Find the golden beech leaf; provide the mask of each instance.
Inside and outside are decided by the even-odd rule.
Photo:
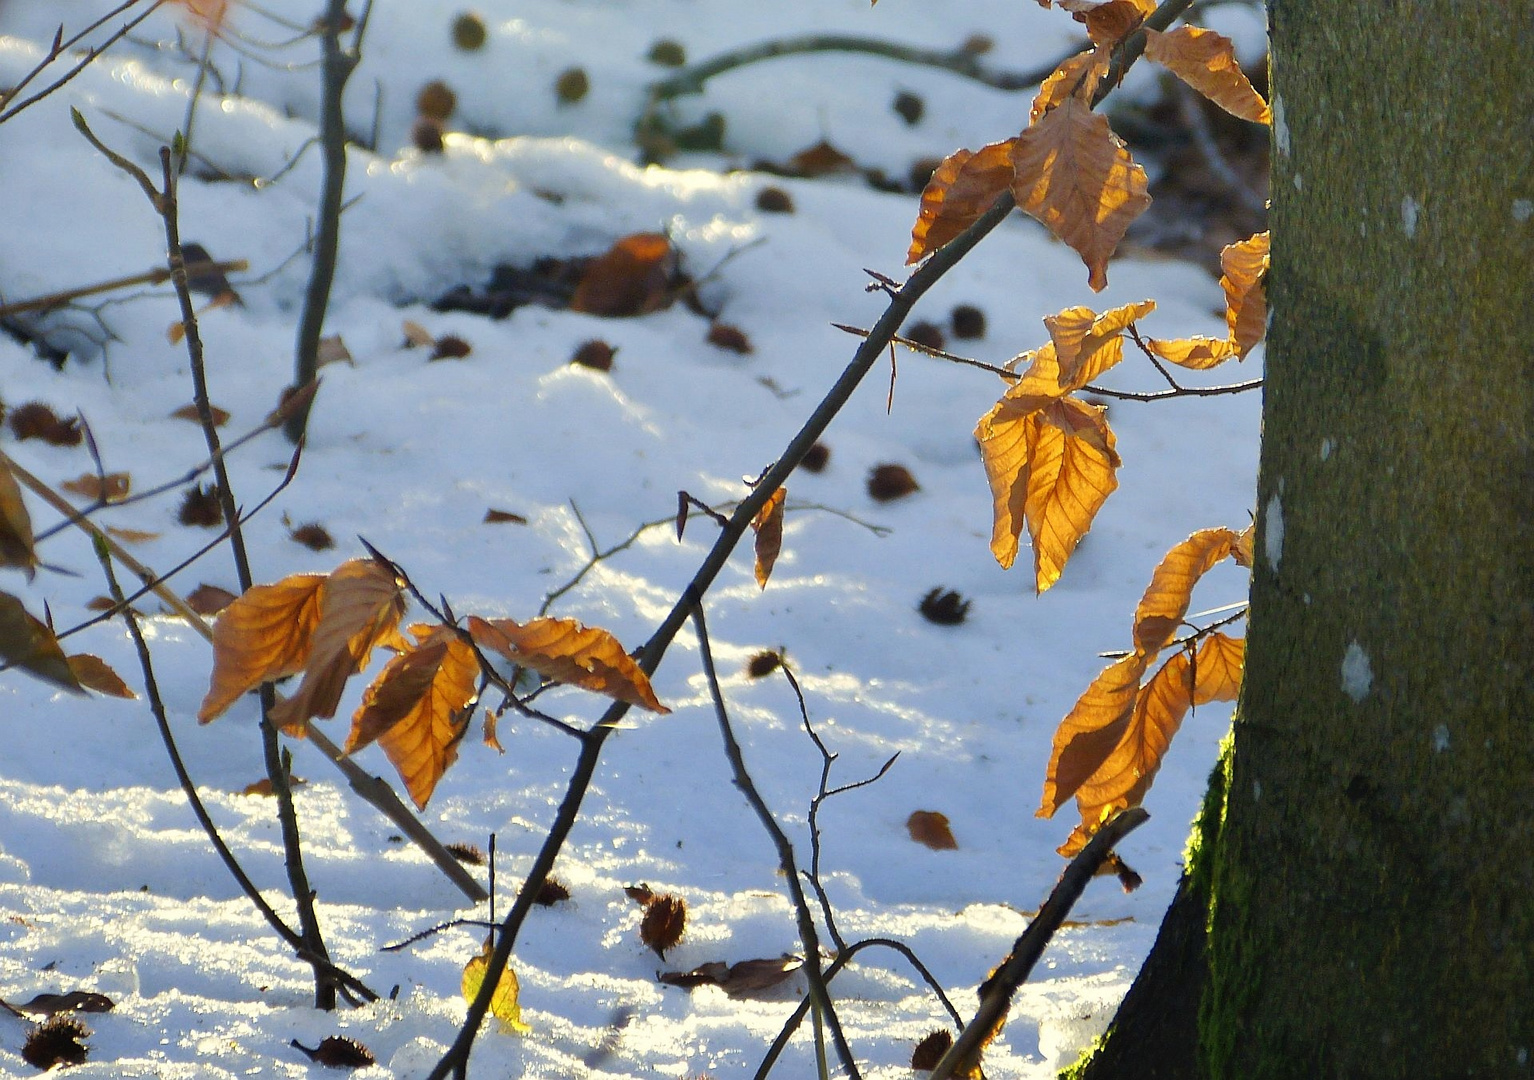
[[[1194,663],[1196,683],[1194,687],[1193,704],[1201,705],[1216,701],[1234,701],[1238,698],[1244,671],[1244,639],[1229,637],[1217,631],[1207,636],[1198,649]]]
[[[1043,82],[1030,110],[1030,124],[1036,123],[1042,116],[1071,96],[1090,103],[1098,84],[1108,68],[1110,60],[1108,52],[1093,49],[1078,54],[1067,59]]]
[[[1237,543],[1232,553],[1232,557],[1238,565],[1249,569],[1253,566],[1255,537],[1255,521],[1239,534]]]
[[[326,578],[320,595],[319,618],[313,630],[302,680],[292,696],[279,702],[271,712],[272,721],[291,735],[301,736],[311,718],[332,718],[348,679],[367,665],[371,652],[376,645],[400,642],[397,626],[406,608],[400,583],[392,568],[372,558],[346,561]]]
[[[1125,329],[1154,310],[1156,305],[1152,299],[1134,304],[1124,305],[1099,315],[1084,307],[1074,307],[1045,318],[1044,322],[1050,333],[1059,369],[1058,380],[1062,391],[1079,389],[1122,361],[1122,334]]]
[[[1154,3],[1150,3],[1147,11],[1147,0],[1111,0],[1084,13],[1084,18],[1089,37],[1100,49],[1110,49],[1120,43],[1141,24],[1146,16],[1156,9]]]
[[[314,630],[319,621],[324,574],[298,574],[269,585],[254,586],[221,610],[213,631],[214,664],[209,689],[198,712],[199,721],[206,724],[224,712],[239,697],[263,683],[303,671],[308,660]]]
[[[1012,149],[1016,139],[985,145],[978,151],[960,150],[946,158],[934,173],[923,191],[906,263],[913,264],[950,241],[980,217],[1011,184],[1013,177]]]
[[[1036,427],[1028,469],[1024,509],[1033,545],[1036,589],[1041,594],[1057,581],[1070,555],[1090,527],[1097,512],[1117,485],[1116,472],[1121,463],[1105,418],[1105,409],[1066,397],[1050,404],[1030,418]]]
[[[1015,173],[1012,190],[1018,206],[1039,221],[1081,256],[1089,271],[1089,285],[1099,292],[1107,285],[1106,265],[1129,225],[1150,204],[1145,171],[1134,162],[1124,144],[1112,133],[1108,120],[1074,97],[1066,99],[1019,135],[1013,154]]]
[[[1150,659],[1171,640],[1186,613],[1193,588],[1204,573],[1232,553],[1239,540],[1238,534],[1227,528],[1212,528],[1195,532],[1172,548],[1158,565],[1136,610],[1133,633],[1136,651]]]
[[[131,475],[123,472],[100,475],[91,473],[83,474],[74,480],[65,481],[60,484],[61,488],[72,493],[92,500],[108,503],[121,501],[128,495],[131,488]]]
[[[71,671],[81,685],[103,695],[127,699],[136,699],[137,695],[110,666],[98,657],[91,654],[73,654],[66,658]]]
[[[598,628],[589,628],[572,619],[536,618],[522,625],[510,619],[487,620],[470,615],[467,626],[476,643],[542,675],[660,713],[671,711],[657,700],[647,676],[610,633]]]
[[[1098,821],[1105,812],[1138,805],[1151,784],[1172,739],[1193,702],[1192,667],[1186,652],[1178,651],[1140,688],[1119,740],[1095,771],[1078,788],[1076,796],[1083,823]]]
[[[1190,86],[1233,115],[1260,124],[1271,124],[1271,111],[1267,103],[1252,85],[1236,60],[1232,41],[1219,33],[1191,25],[1183,25],[1169,32],[1146,31],[1145,57],[1166,67]]]
[[[1227,322],[1230,339],[1235,348],[1238,359],[1243,359],[1265,335],[1267,313],[1263,278],[1269,266],[1269,232],[1263,232],[1224,248],[1221,257],[1223,275],[1220,282],[1227,300]]]
[[[1146,345],[1153,354],[1166,361],[1194,370],[1207,370],[1235,357],[1236,349],[1231,341],[1199,336],[1187,339],[1166,340],[1150,338],[1146,340]]]
[[[508,964],[502,971],[490,1001],[490,1010],[501,1022],[504,1031],[517,1034],[527,1033],[532,1029],[521,1021],[519,1001],[519,982],[513,969]],[[470,960],[463,970],[461,986],[462,996],[467,1003],[472,1003],[478,994],[488,973],[490,956],[493,950],[488,938],[480,953]]]
[[[29,580],[34,576],[37,564],[31,520],[7,456],[0,451],[0,567],[16,567],[25,571]]]
[[[420,642],[417,648],[394,658],[367,692],[355,718],[348,753],[374,736],[396,769],[418,809],[424,809],[440,779],[456,759],[459,745],[467,732],[477,695],[480,666],[474,650],[449,627],[412,627]],[[399,687],[391,689],[388,681],[391,667]],[[404,702],[414,695],[414,701],[405,706]]]
[[[760,588],[765,589],[776,560],[781,550],[786,489],[780,486],[772,495],[753,520],[752,527],[755,531],[755,578]]]
[[[0,658],[9,666],[20,667],[46,682],[76,693],[84,692],[53,632],[49,627],[26,611],[20,599],[8,593],[0,592]]]
[[[1050,817],[1097,771],[1118,745],[1129,723],[1146,663],[1145,657],[1132,654],[1115,662],[1097,676],[1056,730],[1046,776],[1042,801],[1036,816]]]
[[[1024,510],[1033,434],[1037,425],[1033,418],[1036,409],[1030,409],[1004,397],[978,422],[974,435],[979,444],[993,499],[993,532],[990,546],[994,557],[1003,569],[1011,568],[1018,552],[1020,537],[1025,524]]]

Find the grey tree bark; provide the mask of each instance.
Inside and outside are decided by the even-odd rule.
[[[1525,0],[1465,4],[1447,0],[1272,0],[1270,8],[1274,126],[1270,319],[1246,683],[1218,814],[1207,815],[1191,891],[1202,894],[1209,936],[1182,933],[1173,947],[1206,982],[1195,1024],[1199,1054],[1175,1075],[1217,1078],[1534,1076],[1534,529],[1534,371],[1534,8]],[[1112,1037],[1118,1065],[1084,1070],[1091,1077],[1138,1076],[1134,1040]],[[1145,971],[1179,968],[1154,956]],[[1128,1007],[1114,1030],[1131,1031]]]

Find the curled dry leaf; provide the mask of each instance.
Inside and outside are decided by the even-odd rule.
[[[473,649],[449,626],[412,626],[418,645],[393,659],[366,692],[354,719],[346,750],[351,753],[376,738],[395,767],[417,807],[424,809],[437,783],[455,760],[477,700],[480,666]]]
[[[544,676],[664,714],[671,711],[657,700],[647,676],[610,633],[598,628],[589,628],[572,619],[536,618],[522,625],[510,619],[487,620],[470,615],[467,626],[476,643]]]
[[[519,1001],[519,980],[509,964],[502,971],[490,1001],[490,1011],[501,1021],[502,1031],[523,1035],[532,1029],[521,1021]],[[464,968],[461,985],[462,996],[466,1002],[472,1003],[478,995],[487,975],[492,948],[491,941],[487,939],[480,953],[470,960]]]
[[[1154,311],[1156,304],[1152,299],[1134,304],[1124,305],[1098,315],[1086,307],[1072,307],[1043,319],[1054,343],[1059,385],[1062,391],[1080,389],[1122,361],[1123,330]]]
[[[907,820],[907,828],[911,839],[935,850],[954,850],[959,848],[951,830],[949,821],[944,814],[934,811],[919,810],[912,813]]]
[[[1182,25],[1169,32],[1146,31],[1146,59],[1162,64],[1190,86],[1235,116],[1260,124],[1271,124],[1271,109],[1243,72],[1235,56],[1233,43],[1230,39],[1214,31],[1190,25]]]
[[[952,1033],[945,1029],[939,1029],[928,1034],[914,1048],[911,1059],[910,1066],[913,1070],[930,1071],[935,1068],[943,1056],[952,1045],[954,1040]]]
[[[175,410],[169,415],[173,418],[183,419],[196,424],[202,421],[197,407],[193,402]],[[214,427],[223,427],[232,416],[229,412],[215,405],[210,405],[210,412]]]
[[[156,532],[107,526],[105,530],[109,535],[128,543],[142,543],[158,539],[161,534]]]
[[[1029,122],[1034,124],[1049,111],[1068,98],[1074,97],[1089,104],[1103,75],[1108,71],[1111,54],[1105,50],[1092,49],[1066,59],[1042,84],[1031,107]]]
[[[523,515],[490,507],[483,518],[483,523],[490,524],[501,523],[528,524],[528,519]]]
[[[0,591],[0,657],[7,665],[21,668],[51,684],[76,693],[84,692],[52,630],[27,612],[19,598]]]
[[[333,717],[347,679],[366,666],[373,648],[381,644],[403,644],[396,629],[405,607],[401,584],[392,568],[373,558],[346,561],[326,578],[320,593],[320,609],[301,683],[292,696],[279,702],[271,713],[272,721],[290,734],[301,734],[310,719]]]
[[[603,316],[617,317],[641,315],[664,308],[671,302],[673,280],[678,266],[678,256],[668,237],[659,233],[638,233],[620,239],[607,252],[593,260],[586,268],[571,300],[571,310]]]
[[[34,576],[37,563],[32,524],[8,458],[0,451],[0,567],[14,567],[24,570],[29,580]]]
[[[208,691],[199,709],[198,719],[205,724],[223,713],[239,697],[261,684],[302,671],[310,654],[313,634],[319,620],[324,574],[291,575],[274,584],[255,586],[220,611],[213,634],[214,665]]]
[[[687,972],[670,972],[658,974],[658,980],[665,984],[690,989],[705,985],[719,986],[731,998],[748,998],[780,985],[803,966],[803,959],[786,955],[778,958],[745,960],[732,965],[716,961],[703,964]]]
[[[912,264],[946,244],[975,222],[1011,184],[1013,177],[1012,149],[1016,140],[1006,140],[982,147],[979,151],[959,150],[942,161],[923,190],[906,262]]]
[[[39,993],[26,1003],[14,1007],[20,1011],[42,1015],[53,1015],[64,1012],[105,1013],[115,1008],[115,1001],[102,993],[76,990],[60,994],[50,993]]]
[[[1236,349],[1231,341],[1199,336],[1187,339],[1165,340],[1151,338],[1146,340],[1146,346],[1158,357],[1169,362],[1194,370],[1208,370],[1236,356]]]
[[[59,486],[67,491],[91,500],[110,503],[120,501],[128,496],[131,486],[131,476],[125,472],[104,474],[83,474],[75,479],[62,482]]]
[[[1156,567],[1151,580],[1137,607],[1134,620],[1134,641],[1137,652],[1151,657],[1169,642],[1186,614],[1192,591],[1200,578],[1212,567],[1232,554],[1239,541],[1238,535],[1227,527],[1198,530],[1173,547]]]
[[[1129,225],[1150,204],[1145,173],[1111,129],[1108,120],[1075,98],[1068,98],[1019,135],[1012,155],[1015,172],[1011,190],[1019,207],[1038,220],[1081,256],[1089,271],[1089,285],[1099,292],[1107,285],[1106,265]]]
[[[1090,38],[1098,47],[1107,50],[1119,44],[1143,22],[1144,18],[1155,10],[1154,0],[1110,0],[1077,16],[1085,22]]]
[[[756,581],[761,589],[765,589],[776,560],[781,551],[786,488],[778,487],[753,520],[752,527],[755,533],[755,562],[754,569]]]
[[[1269,266],[1269,233],[1265,231],[1226,247],[1221,254],[1222,277],[1220,283],[1227,300],[1227,324],[1230,337],[1239,359],[1243,359],[1265,335],[1267,312],[1263,280]]]
[[[306,1047],[295,1039],[289,1044],[307,1055],[311,1060],[328,1067],[343,1068],[362,1068],[375,1064],[375,1057],[366,1046],[354,1040],[339,1036],[329,1036],[313,1048]]]
[[[223,588],[203,583],[193,590],[184,598],[193,611],[204,616],[216,615],[238,598],[231,592]]]
[[[69,668],[81,686],[104,695],[126,699],[136,699],[137,695],[110,666],[98,657],[90,654],[76,654],[66,657]]]

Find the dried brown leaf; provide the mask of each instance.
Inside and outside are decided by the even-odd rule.
[[[330,1035],[313,1048],[307,1047],[295,1040],[290,1040],[290,1045],[304,1053],[312,1060],[327,1067],[340,1068],[362,1068],[375,1064],[375,1057],[365,1045],[349,1038]]]
[[[1041,593],[1056,583],[1070,555],[1090,528],[1093,519],[1117,485],[1116,471],[1121,464],[1103,409],[1068,397],[1051,403],[1028,418],[1034,429],[1027,469],[1024,511],[1033,546],[1036,590]]]
[[[776,560],[781,551],[786,488],[780,486],[772,495],[753,520],[752,527],[755,532],[755,578],[760,588],[765,589]]]
[[[102,1013],[115,1009],[115,1002],[106,995],[96,992],[75,990],[63,993],[39,993],[26,1003],[15,1006],[18,1010],[34,1014],[50,1016],[65,1012]]]
[[[1199,336],[1186,339],[1166,340],[1150,338],[1145,343],[1152,353],[1164,360],[1194,370],[1208,370],[1236,356],[1236,350],[1231,341]]]
[[[195,423],[201,423],[199,411],[194,403],[190,403],[175,410],[169,415],[173,418],[183,419]],[[209,405],[214,427],[223,427],[232,416],[229,412],[215,405]]]
[[[184,598],[193,611],[202,616],[213,616],[219,613],[236,599],[235,594],[223,588],[203,583],[193,590]]]
[[[959,150],[945,159],[933,174],[923,191],[906,263],[912,264],[949,242],[981,216],[1013,182],[1012,152],[1015,139],[983,146],[979,151]]]
[[[1140,689],[1117,744],[1075,792],[1083,823],[1100,821],[1105,812],[1139,805],[1157,773],[1165,753],[1193,701],[1192,666],[1185,650],[1172,655]]]
[[[31,520],[7,456],[0,451],[0,565],[19,568],[25,571],[29,580],[34,576],[37,564]]]
[[[1165,33],[1147,29],[1145,57],[1165,66],[1186,83],[1233,115],[1260,124],[1271,124],[1271,111],[1267,103],[1255,89],[1239,65],[1230,39],[1214,31],[1190,25],[1183,25]]]
[[[1223,275],[1220,282],[1227,300],[1227,322],[1229,334],[1239,359],[1243,359],[1265,335],[1267,312],[1263,280],[1269,265],[1269,233],[1265,231],[1223,249],[1221,259]]]
[[[1236,533],[1226,527],[1197,531],[1176,545],[1163,557],[1137,607],[1134,622],[1135,649],[1149,660],[1171,640],[1187,611],[1193,588],[1208,570],[1231,554],[1239,539]]]
[[[1130,223],[1150,204],[1146,175],[1111,129],[1107,118],[1092,112],[1088,106],[1075,98],[1068,98],[1019,135],[1013,154],[1015,173],[1012,190],[1018,205],[1080,254],[1089,271],[1089,284],[1097,292],[1107,285],[1106,265]]]
[[[302,671],[310,655],[313,633],[319,621],[324,574],[292,575],[274,584],[254,586],[220,612],[213,634],[214,664],[208,692],[198,711],[198,719],[205,724],[223,713],[239,697],[263,683]]]
[[[90,654],[74,654],[66,658],[71,671],[80,685],[103,695],[126,699],[136,699],[138,695],[123,681],[111,667],[98,657]]]
[[[907,821],[907,828],[911,839],[935,850],[955,850],[959,847],[951,830],[949,821],[944,813],[933,811],[919,810],[912,812]]]
[[[645,674],[611,634],[599,628],[589,628],[572,619],[535,618],[523,625],[509,619],[486,620],[471,615],[467,625],[476,643],[549,678],[662,713],[671,711],[658,701]]]
[[[1058,380],[1062,392],[1077,389],[1095,380],[1123,360],[1122,336],[1125,329],[1153,311],[1156,305],[1152,299],[1133,304],[1124,305],[1099,315],[1086,307],[1069,308],[1043,319],[1055,348],[1054,357],[1059,369]]]
[[[105,531],[114,537],[129,543],[142,543],[158,539],[161,534],[156,532],[107,526]]]
[[[571,300],[571,310],[603,316],[618,317],[644,314],[666,307],[671,301],[671,288],[679,258],[668,237],[659,233],[638,233],[621,238],[607,252],[593,260],[586,268]]]
[[[1115,662],[1097,676],[1058,727],[1054,736],[1038,817],[1050,817],[1095,773],[1118,745],[1129,723],[1146,663],[1145,657],[1132,654]]]
[[[60,488],[93,501],[114,502],[120,501],[128,496],[131,486],[131,477],[126,471],[99,475],[92,473],[83,474],[75,479],[62,482]]]
[[[1147,0],[1111,0],[1082,14],[1090,38],[1100,48],[1106,50],[1116,46],[1138,27],[1147,15],[1154,11],[1154,2],[1147,7]]]
[[[1195,661],[1194,705],[1201,705],[1217,701],[1237,701],[1243,678],[1245,638],[1233,638],[1218,632],[1208,635],[1198,649]]]
[[[1040,84],[1040,89],[1031,107],[1029,122],[1034,124],[1049,111],[1071,96],[1090,104],[1099,82],[1109,68],[1110,56],[1108,51],[1093,49],[1075,55],[1065,61]]]
[[[824,139],[792,156],[787,163],[787,169],[792,175],[810,178],[836,173],[853,171],[857,164],[847,155]]]
[[[525,516],[512,512],[491,508],[486,512],[483,522],[487,524],[498,523],[528,524],[528,520]]]
[[[19,598],[0,591],[0,657],[7,665],[21,668],[58,687],[78,693],[84,692],[52,630],[27,612]]]
[[[669,972],[658,975],[659,982],[689,989],[702,985],[717,985],[731,998],[749,998],[779,985],[788,979],[803,966],[803,959],[792,956],[746,960],[731,965],[716,961],[705,963],[687,972]]]
[[[326,578],[320,596],[320,609],[301,683],[292,696],[278,703],[271,713],[272,721],[290,734],[301,734],[311,718],[333,717],[346,681],[365,666],[375,645],[399,641],[397,627],[405,607],[401,585],[392,568],[375,559],[359,559],[345,562]]]

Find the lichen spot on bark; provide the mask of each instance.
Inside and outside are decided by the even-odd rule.
[[[1341,682],[1343,691],[1354,703],[1361,703],[1368,695],[1372,687],[1373,675],[1369,657],[1355,639],[1348,646],[1341,665]]]
[[[1281,501],[1278,494],[1274,494],[1268,501],[1264,509],[1264,523],[1263,528],[1265,556],[1271,570],[1277,575],[1281,558],[1284,538],[1284,525]]]

